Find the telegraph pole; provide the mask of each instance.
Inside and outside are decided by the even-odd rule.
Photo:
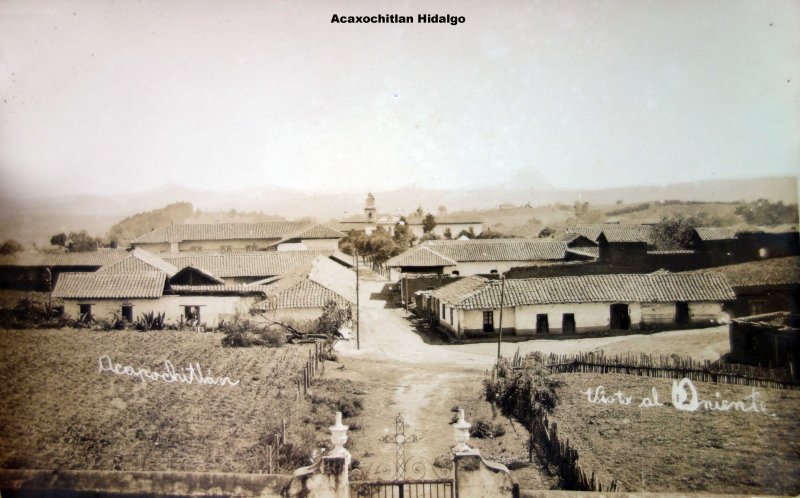
[[[359,272],[358,255],[357,251],[354,246],[355,273],[356,275],[356,328],[357,350],[360,350],[360,335],[359,304],[360,300],[359,295]]]
[[[501,355],[502,331],[503,317],[504,297],[505,277],[502,273],[500,278],[501,282],[500,308],[499,325],[499,330],[498,343],[497,358],[499,362]]]

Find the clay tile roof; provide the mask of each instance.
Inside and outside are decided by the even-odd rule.
[[[0,266],[43,267],[72,267],[76,266],[99,267],[113,263],[126,257],[130,253],[121,249],[112,249],[110,250],[102,250],[87,252],[72,252],[55,254],[53,253],[37,253],[23,252],[12,255],[0,257]]]
[[[750,287],[775,286],[800,285],[800,256],[789,256],[791,257],[776,258],[717,267],[689,272],[685,273],[696,273],[717,272],[723,274],[730,285],[735,289]]]
[[[438,299],[444,303],[452,305],[466,298],[489,282],[489,280],[485,278],[477,276],[469,276],[434,290],[431,294],[434,298]]]
[[[329,239],[333,238],[338,239],[344,238],[346,234],[325,225],[319,224],[315,224],[311,226],[302,228],[293,234],[286,237],[287,239],[291,238],[306,239]]]
[[[161,271],[170,277],[174,276],[179,271],[176,267],[163,259],[143,249],[135,248],[128,256],[121,260],[103,267],[98,270],[99,272],[118,273],[124,273],[147,272],[156,270]]]
[[[96,272],[87,272],[63,273],[59,277],[51,296],[58,298],[91,299],[107,299],[116,298],[123,299],[146,298],[158,298],[162,296],[166,280],[165,273],[158,271],[125,273]]]
[[[401,254],[390,259],[386,263],[387,267],[431,267],[454,266],[457,262],[424,245],[421,245],[410,249]]]
[[[697,227],[695,230],[700,240],[706,241],[727,240],[736,239],[736,235],[735,231],[729,228],[711,227]]]
[[[321,256],[329,256],[333,251],[302,250],[304,251],[260,251],[213,253],[194,252],[169,254],[164,252],[160,255],[162,259],[180,269],[189,266],[203,269],[220,278],[243,277],[265,277],[289,273],[309,264],[315,259]]]
[[[726,301],[736,299],[733,291],[722,275],[717,273],[698,274],[601,275],[547,278],[521,279],[506,279],[504,302],[509,306],[551,304],[582,303],[707,301]],[[483,285],[480,289],[465,294],[452,306],[464,309],[496,309],[500,303],[501,281],[492,281]]]
[[[297,278],[286,281],[284,285],[272,288],[268,288],[266,292],[267,298],[263,301],[256,303],[252,309],[263,311],[268,311],[282,309],[311,308],[322,308],[331,300],[340,305],[350,304],[347,300],[335,292],[313,281],[307,279]]]
[[[574,233],[582,235],[595,242],[601,233],[607,230],[632,231],[649,231],[651,226],[639,224],[624,224],[609,223],[605,224],[598,224],[580,225],[565,228],[567,233]]]
[[[251,284],[221,285],[207,284],[209,285],[171,285],[167,291],[172,294],[189,295],[244,295],[257,294],[266,295],[266,290],[264,286]]]
[[[636,229],[625,229],[611,228],[602,230],[602,234],[609,243],[652,243],[651,230],[647,227],[641,227]]]
[[[354,304],[356,299],[355,286],[355,274],[337,263],[326,258],[317,258],[306,271],[300,271],[284,276],[272,283],[261,287],[265,290],[266,299],[254,305],[253,309],[263,311],[282,309],[305,308],[322,308],[331,300],[341,305]]]
[[[461,262],[494,261],[524,261],[547,260],[564,260],[566,255],[567,247],[566,242],[547,239],[474,239],[472,240],[441,240],[427,241],[391,259],[386,264],[391,267],[412,266],[451,266]]]
[[[157,243],[191,241],[245,239],[280,239],[305,227],[309,227],[309,222],[294,222],[282,221],[280,222],[239,223],[191,224],[178,224],[161,227],[135,238],[131,243]]]

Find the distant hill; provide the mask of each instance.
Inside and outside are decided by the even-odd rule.
[[[174,186],[167,186],[146,192],[135,192],[129,194],[1,198],[0,203],[0,240],[14,238],[21,242],[45,245],[52,234],[85,229],[93,235],[106,236],[113,225],[128,217],[178,202],[189,202],[203,213],[227,213],[237,209],[237,217],[241,212],[272,213],[262,216],[290,219],[308,217],[320,220],[337,220],[362,213],[366,192],[342,194],[305,193],[271,186],[259,187],[233,192],[197,191]],[[723,179],[655,186],[628,187],[599,190],[542,189],[535,186],[522,186],[517,189],[493,189],[453,190],[407,187],[391,191],[375,192],[377,211],[394,214],[406,214],[421,206],[425,212],[437,214],[439,206],[445,206],[449,214],[461,211],[490,210],[502,205],[512,212],[522,206],[538,207],[560,203],[570,208],[576,200],[613,209],[620,199],[625,207],[631,204],[671,199],[685,201],[727,202],[755,200],[761,198],[788,203],[797,203],[797,179],[793,177],[766,178],[727,180]],[[545,224],[550,223],[548,215],[522,211],[519,217],[537,217]],[[221,216],[202,216],[205,221],[221,221]]]

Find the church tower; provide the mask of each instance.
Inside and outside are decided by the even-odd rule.
[[[364,213],[365,211],[365,217],[366,223],[370,224],[374,224],[377,220],[377,215],[375,205],[375,200],[373,195],[370,191],[366,199]]]

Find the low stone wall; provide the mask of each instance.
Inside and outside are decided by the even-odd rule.
[[[154,497],[246,497],[279,498],[292,477],[288,475],[176,472],[132,472],[110,471],[46,470],[0,470],[0,494],[4,497],[93,497],[99,495],[149,498]]]

